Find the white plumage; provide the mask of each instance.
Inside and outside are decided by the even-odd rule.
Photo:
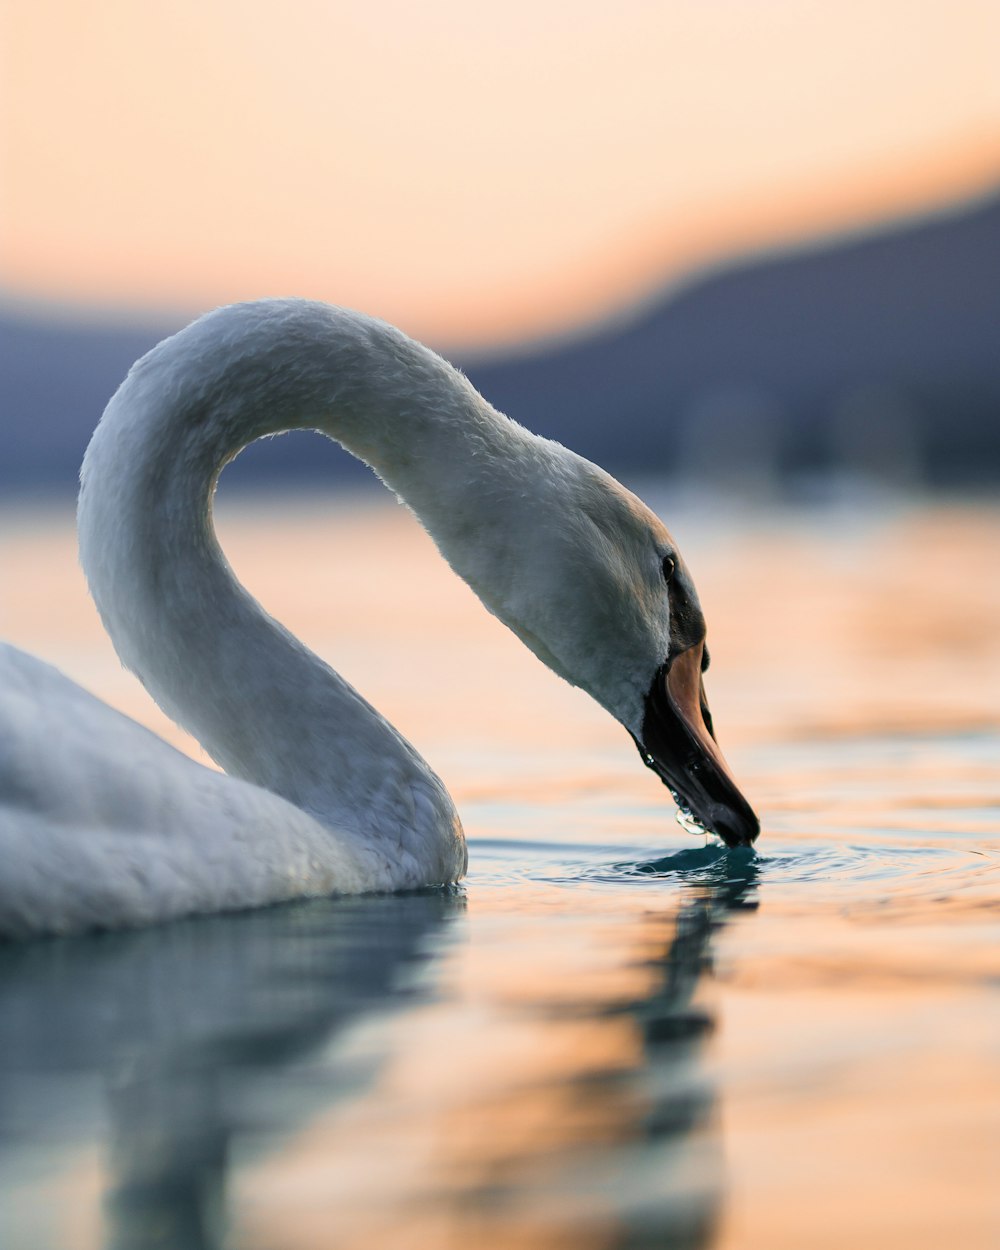
[[[0,936],[145,924],[189,913],[247,907],[303,895],[400,889],[459,880],[467,863],[462,827],[446,789],[416,751],[345,681],[272,619],[237,582],[215,540],[210,503],[221,467],[255,438],[294,428],[318,428],[363,460],[413,509],[455,571],[557,673],[586,689],[640,740],[646,693],[670,646],[670,605],[661,562],[674,545],[656,516],[603,471],[557,444],[537,437],[498,413],[448,363],[386,324],[327,305],[289,300],[226,307],[199,320],[140,359],[108,406],[85,456],[78,518],[81,559],[92,593],[118,653],[156,699],[227,771],[219,774],[186,758],[40,661],[10,647],[0,648]]]

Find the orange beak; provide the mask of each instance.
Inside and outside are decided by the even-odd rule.
[[[760,832],[759,820],[739,790],[715,739],[701,675],[704,644],[700,642],[674,656],[658,670],[647,698],[641,741],[636,740],[645,763],[656,772],[671,791],[680,809],[730,846],[751,846]]]

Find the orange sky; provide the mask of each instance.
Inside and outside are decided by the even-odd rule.
[[[236,298],[291,292],[362,307],[425,337],[450,344],[563,330],[641,296],[696,262],[735,250],[938,204],[1000,181],[1000,7],[995,0],[840,0],[680,0],[559,3],[519,0],[488,8],[457,0],[289,0],[280,6],[255,0],[176,0],[168,6],[129,1],[8,0],[1,10],[0,289],[16,297],[192,311]]]

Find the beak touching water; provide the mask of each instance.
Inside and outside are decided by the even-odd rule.
[[[707,830],[718,835],[729,846],[751,846],[760,831],[759,820],[739,790],[715,740],[701,676],[704,644],[699,642],[674,656],[658,670],[646,700],[641,739],[636,741],[644,761],[669,788],[683,813],[691,815]]]

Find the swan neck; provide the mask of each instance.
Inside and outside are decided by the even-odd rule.
[[[433,458],[457,409],[474,422],[483,401],[445,362],[384,324],[322,305],[282,301],[219,310],[166,341],[140,360],[109,404],[85,457],[79,510],[81,561],[102,618],[122,659],[169,714],[190,731],[225,769],[280,794],[327,822],[371,838],[371,819],[390,831],[426,821],[453,830],[458,821],[444,787],[411,746],[350,685],[271,618],[237,581],[218,544],[212,520],[212,496],[221,470],[245,445],[265,435],[302,428],[317,429],[340,442],[419,509],[422,502],[433,510],[425,457]]]

